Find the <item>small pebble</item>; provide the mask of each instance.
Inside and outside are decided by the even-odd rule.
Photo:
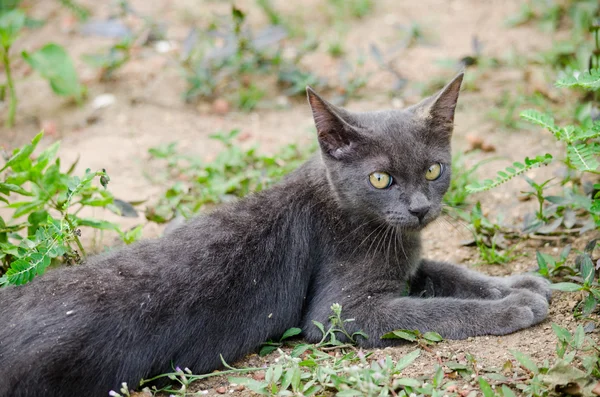
[[[227,388],[224,386],[220,386],[222,387],[219,387],[215,389],[217,393],[221,394],[225,394],[227,392]]]

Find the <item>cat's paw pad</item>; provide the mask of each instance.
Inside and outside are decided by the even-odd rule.
[[[541,277],[526,275],[515,275],[507,278],[507,281],[510,288],[523,289],[531,291],[542,296],[549,302],[550,302],[552,294],[552,290],[550,288],[551,283],[547,280]]]

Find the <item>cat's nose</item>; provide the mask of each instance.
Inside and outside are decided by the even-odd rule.
[[[423,205],[409,208],[409,212],[413,215],[417,217],[419,220],[419,222],[421,222],[428,212],[430,208],[430,204],[425,204],[427,205]]]

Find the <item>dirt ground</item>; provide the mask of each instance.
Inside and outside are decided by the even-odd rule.
[[[50,39],[65,46],[74,59],[80,76],[88,86],[90,101],[79,107],[53,95],[46,82],[35,75],[26,75],[27,67],[20,61],[16,62],[17,89],[20,100],[16,127],[0,129],[0,145],[9,150],[29,140],[42,128],[46,129],[45,145],[57,140],[62,140],[60,155],[65,166],[80,156],[78,170],[106,168],[111,178],[110,188],[117,198],[133,201],[155,198],[165,187],[150,182],[146,176],[151,168],[147,151],[150,147],[174,141],[187,152],[209,159],[220,146],[207,138],[214,132],[239,128],[265,151],[274,151],[285,143],[307,144],[312,138],[312,119],[308,106],[302,98],[289,100],[282,108],[267,108],[247,113],[232,111],[224,115],[216,114],[209,103],[185,104],[181,98],[185,83],[178,70],[176,53],[161,54],[151,49],[142,50],[108,82],[98,82],[97,72],[79,60],[82,54],[107,47],[113,40],[81,35],[68,11],[56,6],[55,2],[38,1],[32,9],[35,17],[49,20],[44,27],[23,35],[15,45],[16,51],[35,49]],[[400,37],[396,25],[417,21],[431,32],[430,42],[404,50],[395,57],[394,64],[411,83],[425,83],[437,76],[451,77],[453,72],[435,62],[447,58],[457,59],[470,54],[474,35],[480,40],[487,56],[504,57],[509,51],[518,55],[548,49],[557,34],[540,33],[534,26],[507,29],[504,21],[518,10],[521,0],[427,0],[417,1],[377,0],[375,10],[364,19],[352,21],[345,40],[351,54],[367,50],[372,42],[389,49]],[[503,91],[527,90],[539,82],[531,80],[532,70],[504,68],[483,73],[477,80],[478,91],[462,92],[457,111],[454,144],[455,152],[468,148],[467,135],[479,137],[496,148],[493,154],[475,154],[469,162],[493,156],[521,161],[525,156],[557,151],[552,135],[539,129],[506,131],[488,116],[495,107]],[[510,356],[509,349],[517,349],[541,361],[553,357],[556,339],[549,325],[554,322],[572,329],[576,326],[571,312],[579,298],[574,294],[557,294],[552,304],[549,318],[538,326],[505,337],[479,337],[461,341],[445,341],[435,346],[432,353],[424,353],[410,369],[411,376],[432,373],[437,356],[450,357],[470,352],[483,367],[500,367]],[[478,265],[476,249],[459,244],[470,235],[460,224],[452,226],[445,222],[437,222],[424,231],[426,256],[465,264],[498,276],[535,269],[535,250],[557,253],[557,242],[536,240],[521,243],[517,251],[523,255],[504,266]],[[131,4],[138,11],[165,23],[169,40],[180,45],[192,25],[205,26],[212,11],[228,9],[228,2],[181,0],[159,0],[153,1],[131,0]],[[360,99],[352,99],[347,107],[357,110],[387,108],[417,102],[419,92],[411,86],[401,93],[389,95],[392,76],[377,70],[370,60],[366,65],[375,71]],[[484,210],[492,215],[502,215],[507,223],[520,225],[525,214],[533,209],[534,204],[516,199],[525,182],[516,180],[492,192],[477,195],[473,200],[481,200]],[[273,3],[285,14],[299,15],[306,23],[319,27],[324,42],[332,33],[321,25],[324,19],[319,11],[319,1],[292,2],[281,0]],[[327,75],[336,61],[322,50],[305,61],[312,70]],[[80,1],[91,9],[94,19],[106,18],[111,11],[110,2],[89,1]],[[259,26],[265,20],[252,1],[238,1],[238,5],[249,12],[251,22]],[[91,104],[94,98],[105,93],[115,95],[115,104],[95,111]],[[97,211],[94,215],[132,226],[143,223],[144,219],[117,218]],[[406,345],[376,353],[397,356],[412,350],[414,346]],[[144,226],[144,237],[158,236],[162,229],[152,223]],[[89,244],[112,244],[110,236],[99,242],[97,236],[84,236]],[[208,395],[214,395],[223,379],[206,383]],[[480,176],[507,163],[498,161],[481,168]],[[593,237],[589,234],[570,241],[578,248]],[[263,359],[252,357],[236,365],[275,359],[271,356]],[[553,168],[533,171],[531,176],[553,173]]]

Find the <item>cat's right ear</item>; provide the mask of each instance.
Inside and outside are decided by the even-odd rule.
[[[326,154],[335,159],[340,160],[351,156],[362,139],[356,128],[352,125],[356,124],[350,113],[328,102],[319,96],[311,87],[307,86],[306,89],[309,103],[311,107],[321,149]]]

